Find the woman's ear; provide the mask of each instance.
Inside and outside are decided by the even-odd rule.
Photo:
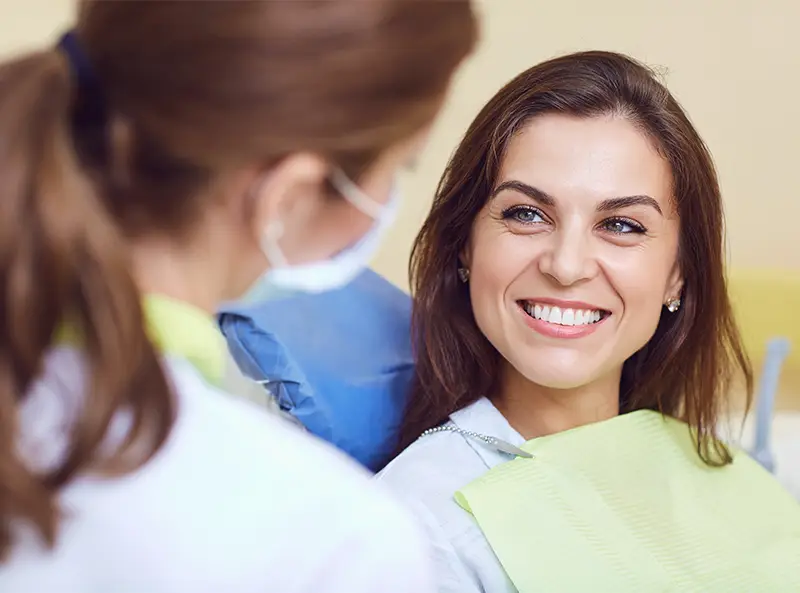
[[[683,291],[684,281],[679,264],[676,263],[669,277],[663,301],[666,302],[672,299],[680,299]]]
[[[459,253],[458,260],[458,266],[461,268],[469,269],[471,261],[471,242],[469,239]]]
[[[315,155],[307,153],[298,153],[285,158],[269,169],[261,172],[254,180],[249,193],[249,222],[255,231],[259,234],[272,223],[279,221],[286,228],[304,224],[310,214],[314,212],[325,197],[329,167],[323,159]]]
[[[470,259],[471,261],[469,243],[460,251],[458,258],[456,272],[458,277],[463,284],[469,282],[470,272]]]

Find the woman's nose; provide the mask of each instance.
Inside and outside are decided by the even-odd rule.
[[[548,237],[548,244],[545,251],[540,258],[539,268],[542,273],[551,277],[563,286],[570,286],[593,277],[598,267],[591,246],[591,238],[587,237],[582,233],[577,231],[557,230]]]

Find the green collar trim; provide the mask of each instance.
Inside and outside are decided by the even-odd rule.
[[[186,359],[211,383],[218,385],[222,382],[225,371],[227,350],[224,338],[220,332],[213,316],[201,309],[185,302],[158,294],[149,294],[144,296],[142,304],[148,335],[154,346],[164,354]],[[56,341],[61,343],[80,344],[80,334],[68,325],[64,325],[59,329]]]
[[[211,383],[220,384],[224,376],[226,361],[226,344],[213,316],[203,310],[188,303],[157,294],[151,294],[144,297],[143,308],[149,335],[155,346],[166,354],[187,359]]]

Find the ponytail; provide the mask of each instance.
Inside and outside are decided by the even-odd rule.
[[[131,275],[124,239],[80,166],[74,144],[70,117],[73,91],[68,63],[58,51],[50,51],[26,57],[0,67],[0,560],[11,552],[16,526],[30,524],[49,546],[55,543],[59,516],[57,499],[59,490],[77,475],[88,471],[127,472],[146,462],[166,440],[174,419],[174,404],[158,356],[146,335],[139,294]],[[75,332],[86,360],[86,392],[62,459],[45,474],[36,473],[19,452],[19,409],[33,383],[43,370],[44,357],[53,346],[56,333],[65,323]],[[110,453],[104,443],[110,422],[121,409],[130,414],[129,433]]]

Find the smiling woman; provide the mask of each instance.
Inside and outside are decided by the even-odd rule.
[[[416,377],[402,432],[403,452],[380,474],[380,479],[410,501],[428,527],[438,557],[440,592],[705,590],[798,590],[800,574],[791,568],[800,552],[800,516],[795,502],[751,461],[722,444],[714,430],[734,379],[743,379],[749,394],[752,374],[732,315],[725,280],[722,200],[711,155],[680,106],[649,69],[624,55],[590,51],[558,58],[530,68],[502,88],[475,119],[444,172],[430,213],[416,241],[411,263]],[[762,509],[771,509],[750,524],[741,520]]]
[[[710,464],[727,463],[729,454],[714,437],[713,427],[730,383],[740,374],[749,386],[752,376],[728,302],[725,277],[722,200],[711,155],[680,106],[649,69],[624,56],[602,51],[560,57],[527,70],[502,88],[475,119],[446,169],[431,211],[417,239],[411,263],[418,370],[414,395],[404,423],[403,445],[408,445],[426,429],[445,421],[449,415],[487,395],[525,437],[539,436],[634,410],[650,409],[683,418],[697,429],[699,454]],[[573,332],[577,312],[598,327],[578,341],[557,339]],[[468,271],[468,287],[458,281],[457,268]]]

